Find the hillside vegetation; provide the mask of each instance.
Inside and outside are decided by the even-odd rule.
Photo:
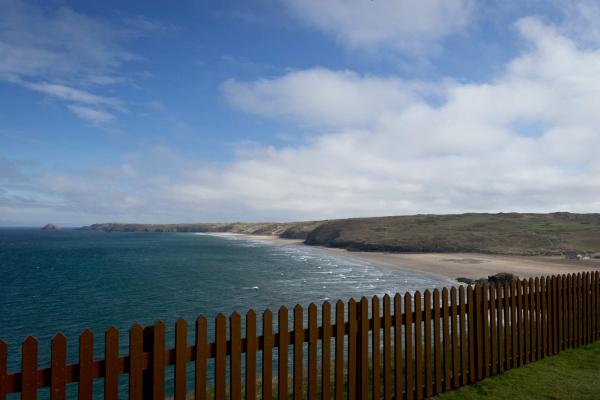
[[[600,251],[600,214],[574,214],[568,213],[534,214],[501,213],[496,214],[426,215],[386,217],[329,221],[320,225],[307,236],[306,243],[310,244],[344,248],[351,250],[401,252],[470,252],[529,255],[553,255],[567,252],[592,253]]]
[[[600,214],[578,214],[566,213],[532,214],[513,213],[483,214],[472,214],[399,216],[285,223],[182,224],[164,225],[126,224],[98,224],[83,228],[110,231],[187,232],[223,232],[277,235],[284,238],[305,239],[306,244],[366,251],[405,252],[470,252],[523,255],[558,255],[570,252],[587,254],[600,253]]]

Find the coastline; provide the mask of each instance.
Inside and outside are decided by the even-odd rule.
[[[340,249],[359,259],[394,268],[400,268],[441,275],[454,279],[461,277],[473,279],[485,278],[498,273],[511,273],[520,278],[527,278],[545,275],[555,275],[586,271],[600,271],[600,260],[573,261],[557,257],[529,256],[512,256],[470,253],[397,253],[367,252],[352,252]]]
[[[200,233],[203,235],[222,237],[236,238],[248,240],[255,240],[266,241],[277,244],[293,244],[304,245],[304,240],[300,239],[285,239],[275,235],[261,235],[245,234],[226,232],[210,232],[206,233]]]
[[[486,278],[491,275],[503,272],[511,273],[521,278],[526,278],[547,275],[566,274],[585,271],[600,271],[600,260],[568,260],[562,257],[552,256],[515,256],[473,253],[396,253],[349,251],[345,249],[331,248],[320,246],[310,246],[331,253],[370,263],[379,267],[404,269],[456,279],[462,277],[473,279]],[[277,236],[236,234],[237,233],[209,233],[209,235],[227,237],[238,237],[242,239],[267,241],[278,244],[285,244],[304,245],[303,240],[295,239],[284,239]]]

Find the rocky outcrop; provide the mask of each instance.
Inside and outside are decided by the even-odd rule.
[[[499,273],[494,275],[489,276],[486,278],[474,279],[463,277],[459,277],[455,279],[460,283],[463,283],[469,285],[476,285],[497,284],[501,284],[510,283],[515,280],[519,278],[513,274],[509,273]]]
[[[510,283],[514,280],[519,278],[514,275],[514,274],[504,272],[506,273],[499,273],[495,275],[489,276],[488,277],[488,282],[491,283],[496,283],[501,284]]]
[[[46,231],[51,231],[58,230],[58,227],[56,225],[52,224],[46,224],[45,226],[40,229]]]

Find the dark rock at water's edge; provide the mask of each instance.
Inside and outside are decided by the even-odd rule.
[[[59,229],[56,225],[52,224],[46,224],[45,226],[41,228],[41,230],[48,231],[58,230]]]
[[[519,278],[513,274],[509,273],[499,273],[497,274],[488,276],[488,278],[473,279],[464,277],[459,277],[455,279],[460,283],[463,283],[469,285],[476,285],[495,284],[495,283],[499,284],[510,283],[515,280]]]
[[[491,283],[497,283],[499,284],[510,283],[514,280],[519,278],[514,275],[515,274],[509,273],[498,273],[498,274],[490,276],[488,276],[488,282]]]

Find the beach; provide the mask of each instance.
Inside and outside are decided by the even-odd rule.
[[[485,278],[491,275],[503,272],[511,273],[521,278],[526,278],[547,275],[566,274],[585,271],[600,271],[600,259],[580,260],[569,260],[559,256],[518,256],[471,253],[394,253],[350,251],[340,249],[317,246],[310,246],[319,248],[324,251],[343,256],[352,258],[381,267],[405,269],[438,275],[453,279],[461,277],[473,279]],[[235,234],[231,233],[210,233],[210,235],[236,237],[251,240],[263,240],[279,244],[289,244],[304,245],[303,240],[280,238],[276,236]]]
[[[285,239],[275,235],[260,235],[244,234],[225,232],[212,232],[208,233],[201,233],[204,235],[214,236],[221,237],[230,237],[243,239],[248,240],[255,240],[266,241],[278,244],[293,244],[304,245],[304,240],[298,239]]]
[[[454,279],[461,277],[475,279],[484,278],[502,272],[511,273],[521,278],[526,278],[547,275],[567,274],[575,272],[590,271],[600,271],[600,260],[567,260],[561,257],[525,256],[512,256],[466,253],[432,253],[424,254],[402,253],[358,252],[351,252],[344,250],[327,249],[331,251],[342,251],[356,258],[379,265],[413,270],[441,275]]]

